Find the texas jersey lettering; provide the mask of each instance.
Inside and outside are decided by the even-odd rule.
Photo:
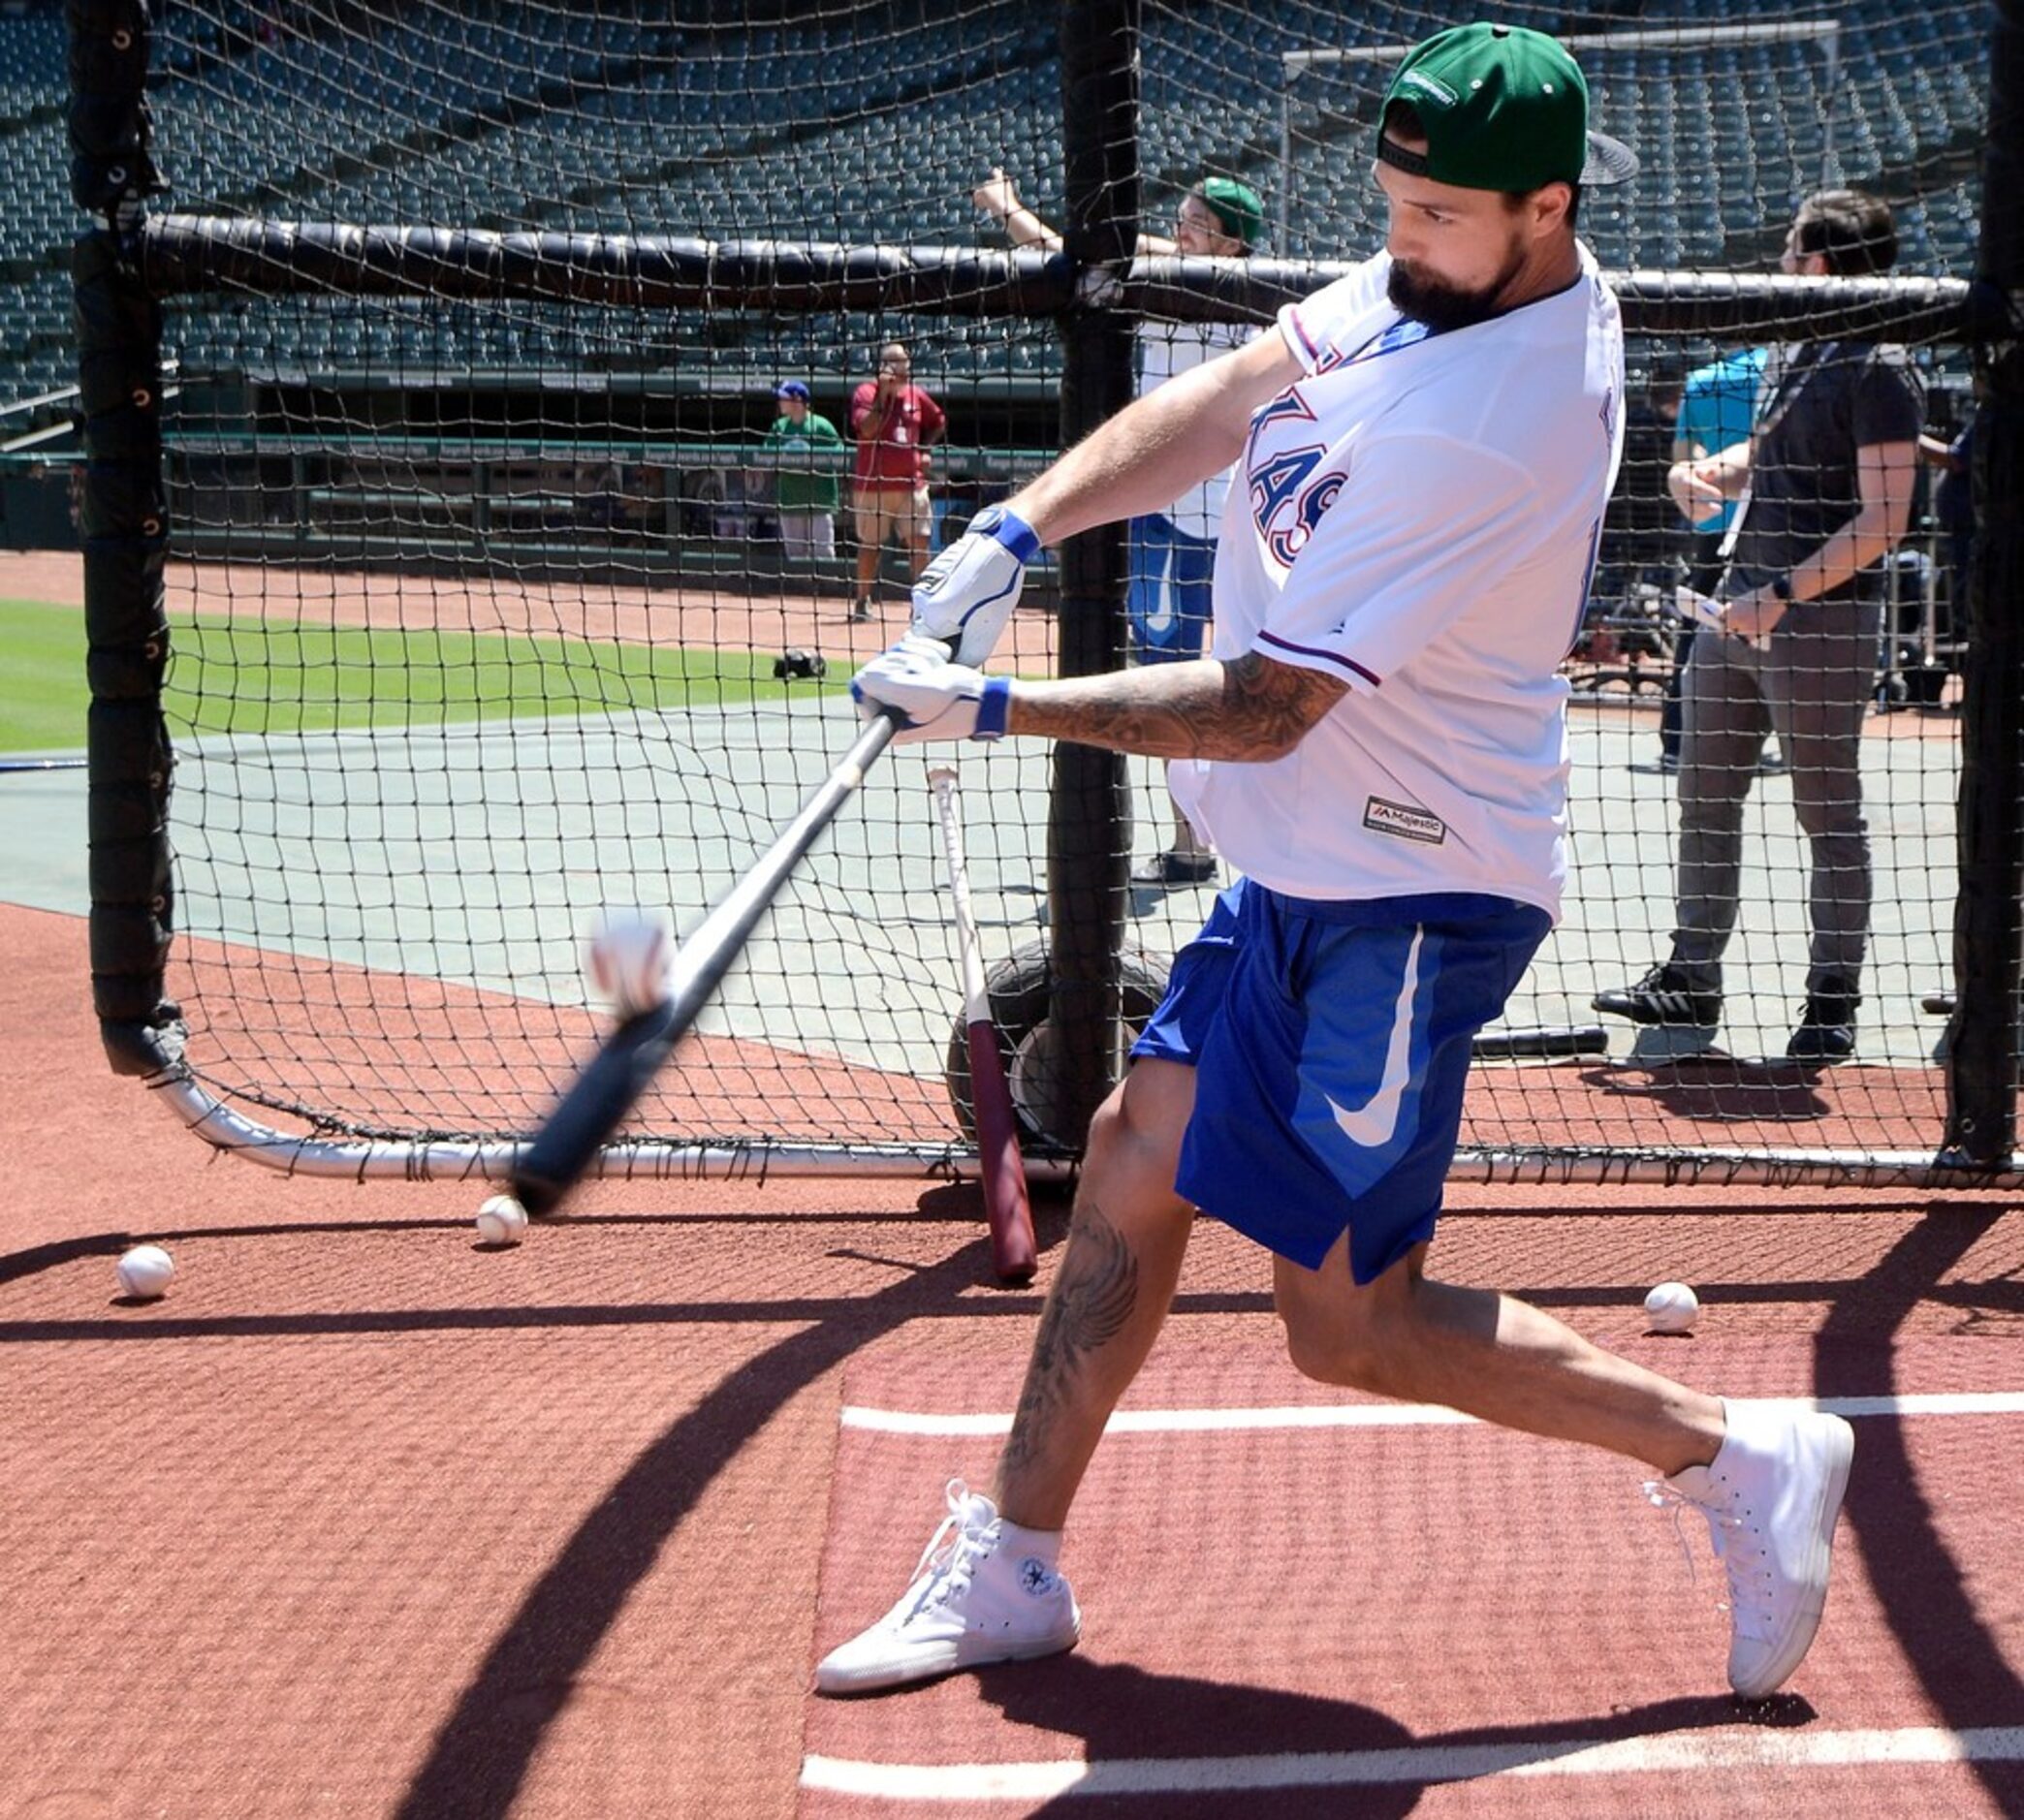
[[[1216,578],[1215,655],[1229,660],[1250,651],[1341,677],[1350,692],[1290,755],[1266,764],[1177,761],[1170,773],[1177,799],[1240,871],[1293,896],[1341,897],[1345,877],[1367,898],[1446,890],[1498,894],[1557,913],[1565,869],[1565,685],[1557,671],[1583,614],[1598,529],[1621,452],[1622,333],[1616,303],[1584,248],[1580,275],[1567,289],[1487,322],[1435,335],[1387,299],[1388,255],[1281,313],[1277,329],[1306,369],[1298,382],[1256,413],[1223,510]],[[1293,807],[1323,766],[1342,812],[1320,827]]]

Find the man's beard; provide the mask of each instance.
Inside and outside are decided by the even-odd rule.
[[[1501,298],[1523,258],[1515,254],[1511,265],[1489,285],[1478,290],[1465,290],[1394,261],[1388,273],[1387,298],[1405,317],[1423,323],[1436,334],[1461,329],[1491,319],[1502,312]]]

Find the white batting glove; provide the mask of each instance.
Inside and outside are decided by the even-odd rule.
[[[860,669],[849,687],[866,721],[886,710],[897,716],[896,745],[927,740],[996,739],[1004,734],[1009,707],[1010,679],[985,676],[975,670],[949,662],[946,645],[934,638],[910,635]]]
[[[974,667],[983,663],[995,647],[1019,597],[1026,565],[1040,549],[1037,534],[1019,516],[997,506],[977,514],[964,535],[945,549],[923,574],[913,589],[910,633],[941,640],[958,665]]]

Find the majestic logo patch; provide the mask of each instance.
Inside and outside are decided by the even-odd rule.
[[[1437,78],[1418,70],[1407,73],[1400,86],[1414,88],[1433,96],[1446,106],[1454,106],[1458,99],[1457,92]]]
[[[1444,822],[1426,811],[1373,797],[1367,802],[1363,825],[1374,832],[1433,844],[1443,844],[1447,831]]]

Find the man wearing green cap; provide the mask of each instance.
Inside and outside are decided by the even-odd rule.
[[[1193,186],[1178,207],[1173,237],[1141,232],[1135,249],[1144,256],[1210,256],[1242,257],[1256,250],[1262,233],[1263,209],[1259,196],[1250,186],[1227,176],[1208,175]],[[1022,202],[1015,183],[1001,168],[994,167],[990,177],[972,191],[974,204],[1000,222],[1013,244],[1060,251],[1063,245],[1061,235]]]
[[[1127,610],[1135,660],[1146,665],[1198,658],[1211,618],[1216,528],[1230,477],[1225,470],[1191,487],[1162,510],[1137,515],[1129,523],[1130,575]],[[1136,249],[1145,256],[1242,257],[1256,251],[1263,226],[1262,201],[1251,187],[1228,176],[1207,175],[1193,186],[1178,204],[1173,237],[1141,233]],[[1139,326],[1136,391],[1140,396],[1249,339],[1254,329],[1243,324],[1144,322]],[[1217,872],[1214,851],[1177,806],[1171,842],[1133,873],[1133,883],[1161,889],[1209,884]],[[1022,202],[1011,179],[997,168],[972,194],[977,206],[1000,221],[1016,245],[1061,249],[1060,235]]]
[[[818,1689],[855,1693],[1072,1647],[1082,1617],[1059,1563],[1064,1522],[1095,1446],[1164,1320],[1196,1213],[1223,1221],[1267,1248],[1291,1362],[1308,1376],[1648,1461],[1651,1496],[1705,1512],[1729,1579],[1731,1687],[1760,1698],[1792,1675],[1816,1635],[1853,1439],[1838,1417],[1720,1399],[1608,1353],[1526,1302],[1426,1274],[1475,1032],[1495,1017],[1557,915],[1565,865],[1566,686],[1558,669],[1578,626],[1622,442],[1624,350],[1616,301],[1573,230],[1582,188],[1629,173],[1629,154],[1588,134],[1586,85],[1565,47],[1531,31],[1481,24],[1446,32],[1407,53],[1381,109],[1374,153],[1390,214],[1385,251],[1280,315],[1274,329],[1135,402],[955,544],[914,593],[914,632],[852,679],[862,711],[895,716],[897,740],[1042,737],[1169,758],[1175,793],[1241,875],[1181,956],[1125,1078],[1091,1124],[1072,1220],[989,1497],[952,1480],[946,1517],[899,1604],[819,1662]],[[981,674],[1036,548],[1154,505],[1234,458],[1241,467],[1220,526],[1213,654],[1193,662],[1044,682]],[[1291,1628],[1346,1622],[1301,1600],[1274,1617]],[[1567,1516],[1541,1508],[1536,1521],[1565,1547]],[[1148,1529],[1167,1547],[1189,1546],[1176,1522]]]

